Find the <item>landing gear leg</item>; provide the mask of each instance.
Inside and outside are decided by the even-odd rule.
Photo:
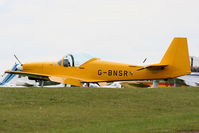
[[[88,88],[89,86],[90,88],[90,83],[86,83]]]
[[[42,79],[40,82],[39,80],[39,84],[43,89],[44,83],[44,81]]]
[[[176,79],[174,79],[174,87],[178,87],[178,85]]]
[[[158,88],[159,81],[157,80],[153,80],[153,84],[151,88]]]

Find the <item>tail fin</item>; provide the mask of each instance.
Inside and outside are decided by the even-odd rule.
[[[168,69],[169,73],[174,76],[175,74],[176,78],[178,76],[189,74],[191,72],[190,67],[190,62],[188,50],[187,39],[185,38],[174,38],[169,47],[167,51],[161,61],[160,64],[166,64],[168,65]]]

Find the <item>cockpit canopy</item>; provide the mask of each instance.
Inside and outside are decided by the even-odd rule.
[[[94,57],[87,54],[79,53],[77,54],[69,54],[65,56],[59,61],[58,60],[58,64],[62,66],[63,65],[65,67],[78,67],[86,62],[91,59],[94,58]]]

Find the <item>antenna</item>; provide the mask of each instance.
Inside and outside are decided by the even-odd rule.
[[[15,54],[14,55],[14,56],[19,63],[19,64],[23,65],[22,64]]]
[[[147,58],[145,58],[143,62],[144,64],[146,62]]]

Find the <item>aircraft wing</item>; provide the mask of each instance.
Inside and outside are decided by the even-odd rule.
[[[5,73],[16,74],[24,76],[26,76],[39,79],[42,80],[48,80],[48,76],[47,75],[43,75],[35,73],[31,73],[16,71],[11,71],[7,70],[9,71],[5,71]]]
[[[135,71],[145,70],[143,69],[154,70],[162,70],[169,65],[164,64],[151,64],[153,65],[148,65],[138,69]]]
[[[199,86],[199,74],[197,73],[191,73],[191,74],[178,77],[177,78],[185,81],[186,84],[190,86]]]
[[[60,83],[68,84],[78,86],[82,86],[82,83],[85,82],[91,82],[93,81],[82,79],[80,79],[75,77],[65,76],[66,75],[62,76],[52,75],[47,75],[35,73],[24,72],[16,71],[7,71],[4,73],[16,74],[24,76],[26,76],[42,80],[47,80]]]
[[[62,77],[56,76],[49,76],[50,81],[62,83],[67,84],[78,86],[82,86],[83,84],[82,83],[83,81],[79,79],[65,76],[60,76]]]

